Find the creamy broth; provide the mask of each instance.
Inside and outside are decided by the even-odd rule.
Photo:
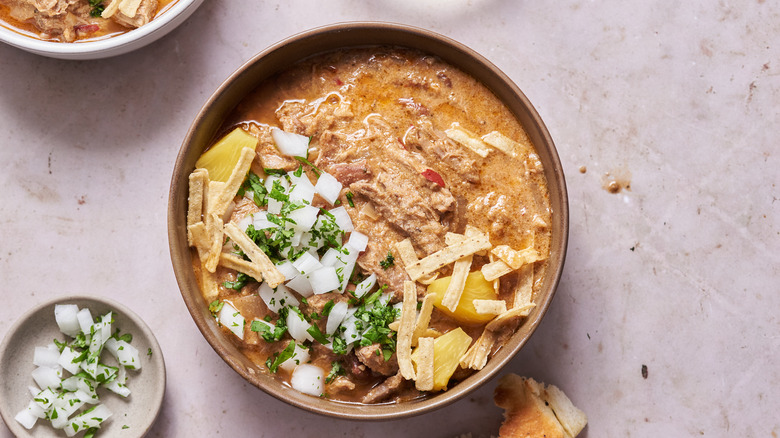
[[[40,27],[33,17],[24,19],[14,15],[13,6],[20,0],[0,0],[0,25],[11,30],[26,36],[46,41],[59,42],[85,42],[101,40],[125,33],[135,28],[121,24],[111,19],[106,19],[99,16],[91,16],[88,0],[79,0],[73,7],[79,11],[74,13],[74,22],[72,26],[74,41],[66,41],[62,33],[48,32]],[[158,0],[152,18],[157,17],[172,7],[178,0]]]
[[[542,257],[531,269],[534,296],[541,286],[550,249],[551,214],[546,181],[539,161],[524,130],[505,105],[483,85],[456,68],[435,57],[411,50],[391,47],[374,47],[321,54],[306,60],[263,82],[237,106],[223,125],[224,133],[240,126],[260,139],[252,170],[262,175],[264,168],[296,169],[298,161],[279,158],[269,131],[273,126],[311,138],[308,159],[318,168],[336,177],[344,186],[339,199],[342,205],[355,204],[347,209],[356,230],[370,237],[368,249],[360,255],[356,269],[362,275],[376,274],[380,284],[387,284],[395,302],[401,301],[401,284],[409,278],[400,261],[389,267],[379,267],[388,253],[397,255],[395,244],[409,237],[420,259],[445,247],[445,233],[463,233],[467,224],[489,235],[490,244],[520,249],[532,246]],[[382,373],[352,356],[339,357],[318,345],[311,349],[312,362],[328,371],[334,361],[340,362],[346,373],[341,380],[328,384],[323,393],[332,400],[363,403],[396,402],[423,396],[409,381],[394,385],[389,394],[376,394],[395,377],[393,371]],[[525,145],[515,157],[494,149],[484,158],[445,135],[454,123],[479,136],[496,131]],[[257,296],[258,283],[249,283],[239,291],[220,286],[218,299],[231,303],[247,320],[277,317]],[[256,363],[263,366],[268,358],[285,348],[285,343],[268,343],[247,329],[245,339],[237,344]],[[485,323],[462,323],[435,308],[429,326],[442,334],[461,327],[475,342],[485,328]],[[511,309],[520,274],[513,272],[501,277],[498,296]],[[238,198],[230,220],[236,223],[259,208],[245,198]],[[521,322],[515,319],[502,326],[491,352],[495,353]],[[219,266],[216,272],[219,283],[236,280],[236,272]],[[475,370],[458,368],[448,383],[450,388]],[[494,260],[486,255],[475,255],[471,272]],[[417,284],[419,301],[426,293],[426,285]],[[193,251],[193,266],[200,273],[200,259]],[[440,276],[450,275],[453,269],[447,265],[440,270]],[[335,293],[322,299],[347,300]],[[282,370],[276,374],[285,381],[290,379]],[[367,205],[378,217],[365,215]],[[315,206],[326,206],[315,198]]]

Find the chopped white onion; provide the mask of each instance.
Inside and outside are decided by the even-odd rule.
[[[73,361],[81,354],[68,346],[66,346],[61,353],[58,358],[58,364],[63,368],[72,374],[76,374],[79,369],[79,363]]]
[[[54,309],[55,313],[55,318],[61,332],[71,337],[75,337],[79,333],[80,329],[79,321],[77,316],[79,309],[77,305],[67,305],[57,304]]]
[[[348,315],[344,320],[340,326],[344,329],[341,335],[341,337],[345,340],[347,344],[351,344],[362,339],[362,334],[359,333],[356,326],[357,320],[354,316],[354,314],[349,314]]]
[[[238,221],[236,225],[237,225],[239,229],[243,230],[245,232],[250,224],[253,224],[253,219],[252,215],[248,214],[247,214]]]
[[[318,295],[333,291],[333,290],[338,289],[341,283],[335,267],[325,266],[314,271],[309,274],[309,280],[312,286],[313,293]]]
[[[294,350],[292,356],[288,359],[281,363],[279,367],[291,373],[298,365],[308,362],[310,357],[309,350],[300,346],[296,343],[294,346]]]
[[[252,222],[254,226],[255,230],[263,230],[271,228],[277,228],[277,225],[267,219],[268,211],[260,211],[252,214]]]
[[[277,266],[275,267],[285,276],[286,282],[294,278],[299,275],[299,271],[294,267],[293,263],[287,260],[285,260],[275,265]]]
[[[323,392],[325,374],[324,370],[314,365],[308,364],[302,364],[297,366],[291,376],[291,386],[295,389],[303,393],[315,396],[320,396]]]
[[[333,176],[325,172],[321,172],[321,173],[314,188],[318,194],[324,198],[329,204],[333,205],[338,198],[342,188],[342,184]]]
[[[354,227],[350,217],[346,209],[342,206],[329,210],[329,211],[335,218],[336,225],[344,232],[352,232],[354,229]]]
[[[258,290],[258,294],[272,312],[278,313],[281,308],[287,305],[295,306],[299,305],[299,301],[294,297],[288,288],[283,285],[279,285],[274,291],[266,282],[262,282]]]
[[[313,295],[313,289],[311,283],[308,278],[304,275],[298,275],[288,282],[286,286],[295,291],[304,297],[309,297]]]
[[[342,252],[334,248],[329,248],[323,255],[320,259],[320,263],[324,266],[334,266],[338,263],[338,259],[344,254]]]
[[[348,306],[346,302],[341,301],[334,304],[330,311],[326,325],[326,334],[331,335],[335,333],[339,326],[344,320],[347,314]]]
[[[34,414],[34,408],[30,408],[35,404],[31,402],[28,407],[19,412],[14,418],[17,422],[21,424],[25,429],[31,429],[35,424],[37,422],[38,416]]]
[[[309,138],[298,134],[286,132],[276,128],[271,128],[271,135],[280,153],[287,156],[307,157],[308,153]]]
[[[48,367],[39,367],[31,372],[33,378],[39,387],[42,388],[58,389],[61,384],[61,373],[55,369]]]
[[[91,409],[86,411],[79,415],[73,418],[69,424],[64,429],[67,436],[72,437],[79,431],[90,428],[100,426],[100,424],[112,416],[112,412],[104,405],[100,404]]]
[[[267,199],[268,202],[267,211],[270,214],[280,215],[283,206],[283,202],[281,201],[276,200],[269,197]]]
[[[37,366],[44,366],[55,369],[59,368],[59,361],[60,353],[55,345],[52,343],[45,347],[35,347],[34,352],[33,364]]]
[[[362,252],[366,250],[368,242],[368,236],[357,231],[352,231],[349,238],[347,244],[354,248],[359,252]]]
[[[296,260],[292,263],[295,267],[300,273],[305,275],[313,271],[322,267],[322,265],[318,259],[309,252],[305,252]]]
[[[224,301],[221,309],[218,315],[218,320],[220,324],[226,327],[240,339],[244,340],[244,329],[245,319],[235,307],[231,303]]]
[[[376,284],[377,280],[376,276],[373,272],[372,274],[357,285],[356,286],[354,294],[357,298],[361,298],[372,289]]]
[[[73,392],[65,392],[55,399],[52,404],[52,411],[56,410],[57,414],[57,418],[51,419],[52,426],[58,429],[65,427],[68,423],[68,418],[86,403],[79,398],[78,394]]]
[[[285,193],[289,190],[290,185],[287,179],[278,175],[269,175],[264,182],[264,186],[268,192],[271,192],[276,181],[279,181]]]
[[[77,313],[77,317],[80,328],[80,330],[86,334],[90,334],[90,329],[94,321],[91,314],[90,310],[87,308],[83,308]]]
[[[303,207],[293,210],[286,216],[295,222],[293,228],[300,231],[309,231],[316,222],[319,212],[318,208],[308,205],[304,205]]]
[[[303,173],[299,178],[292,173],[288,173],[291,183],[289,195],[289,200],[290,202],[311,204],[315,193],[315,186],[310,181],[307,175]]]
[[[298,311],[291,309],[288,313],[286,320],[289,333],[295,341],[300,342],[309,341],[313,340],[312,336],[307,331],[311,326]]]
[[[114,357],[120,365],[127,368],[137,370],[141,368],[140,357],[138,350],[133,346],[123,340],[118,340],[111,338],[106,343],[105,347]],[[239,325],[236,326],[241,328],[240,335],[236,334],[239,338],[243,339],[243,334],[244,318],[239,314],[230,320]],[[222,309],[223,310],[228,306],[234,307],[231,304],[226,302]],[[223,325],[227,325],[222,321],[222,310],[220,313],[220,321]],[[231,328],[231,331],[237,332]],[[237,309],[234,313],[238,313]]]

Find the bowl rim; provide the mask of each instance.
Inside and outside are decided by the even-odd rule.
[[[58,304],[71,304],[77,302],[83,302],[96,303],[109,308],[135,324],[140,332],[131,334],[136,338],[144,338],[151,350],[151,358],[157,365],[160,383],[151,389],[151,403],[147,405],[145,411],[152,414],[138,437],[145,436],[155,423],[160,413],[166,390],[167,382],[167,374],[163,352],[152,330],[142,318],[128,307],[110,298],[98,296],[81,294],[69,294],[50,298],[37,304],[22,314],[8,329],[0,342],[0,361],[2,361],[14,338],[20,335],[19,330],[29,323],[32,317],[48,308]],[[5,408],[5,403],[0,403],[0,415],[8,428],[16,436],[33,436],[32,431],[23,428],[14,418],[17,412],[8,412]],[[31,352],[36,345],[30,345]],[[54,321],[53,311],[50,320]]]
[[[535,108],[513,81],[489,60],[467,46],[448,37],[429,30],[403,24],[373,21],[355,21],[338,23],[317,27],[295,34],[272,45],[252,57],[229,76],[206,101],[189,128],[176,159],[170,186],[168,210],[168,233],[171,258],[180,293],[198,329],[218,355],[232,368],[253,385],[279,400],[311,412],[337,418],[356,420],[387,420],[423,414],[453,403],[493,378],[509,362],[532,335],[552,301],[562,274],[568,240],[568,198],[563,170],[553,140]],[[506,99],[510,99],[526,111],[535,130],[532,137],[537,150],[545,148],[545,169],[554,217],[558,218],[559,231],[551,246],[551,259],[546,276],[545,291],[532,313],[510,339],[491,359],[486,367],[447,391],[427,398],[407,402],[370,405],[333,402],[317,403],[318,399],[305,400],[284,389],[283,385],[265,385],[259,380],[257,371],[246,367],[227,355],[229,349],[219,341],[221,336],[213,322],[209,324],[203,314],[206,303],[201,294],[187,294],[187,287],[195,279],[182,220],[186,208],[180,208],[186,201],[186,179],[192,169],[185,162],[189,151],[206,124],[220,119],[210,136],[211,142],[218,133],[218,126],[241,99],[231,103],[228,95],[234,90],[253,82],[251,77],[264,61],[296,48],[307,49],[325,36],[338,38],[351,32],[372,32],[380,36],[379,40],[408,36],[418,42],[425,41],[448,53],[431,52],[430,47],[421,49],[441,58],[471,75],[484,84],[520,119]],[[491,77],[493,83],[501,84],[511,95],[504,98],[482,78],[473,73],[474,68]],[[372,41],[359,44],[346,44],[330,47],[329,50],[374,45],[405,46],[398,43],[376,43]],[[300,60],[328,50],[310,49],[296,59]],[[277,68],[254,82],[254,86],[281,69]],[[453,61],[449,56],[461,56],[469,66]],[[521,122],[526,132],[531,127]],[[521,339],[517,335],[522,331],[526,333]],[[214,112],[223,114],[213,118]],[[559,201],[553,206],[553,197]],[[191,166],[195,161],[189,157]]]
[[[112,37],[96,41],[74,42],[70,43],[64,42],[44,41],[14,30],[0,22],[0,41],[23,50],[41,55],[67,59],[92,59],[120,55],[139,48],[163,36],[187,18],[205,0],[176,0],[176,2],[147,24]]]

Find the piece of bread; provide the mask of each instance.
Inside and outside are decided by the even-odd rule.
[[[562,391],[553,385],[546,386],[542,383],[513,374],[508,374],[501,378],[495,391],[494,398],[496,405],[505,409],[504,415],[505,419],[499,431],[499,438],[574,438],[587,425],[587,418],[583,412],[574,406]]]

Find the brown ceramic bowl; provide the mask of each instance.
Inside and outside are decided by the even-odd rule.
[[[171,183],[168,216],[169,241],[173,266],[184,301],[202,334],[218,354],[237,372],[252,384],[281,400],[309,411],[340,418],[360,420],[383,420],[422,414],[447,405],[463,397],[493,377],[525,344],[540,322],[551,302],[563,268],[568,238],[568,202],[563,172],[553,141],[540,117],[520,89],[492,63],[462,44],[427,30],[394,24],[369,22],[337,24],[304,32],[274,45],[251,59],[228,78],[205,104],[190,128],[177,159]],[[535,145],[543,163],[549,188],[553,219],[551,255],[543,287],[536,301],[537,306],[512,337],[488,362],[486,367],[445,392],[410,402],[370,405],[347,404],[309,396],[292,389],[246,358],[217,326],[200,291],[191,263],[190,249],[187,244],[186,221],[188,189],[188,177],[204,149],[213,142],[224,119],[242,99],[262,81],[299,60],[324,51],[367,45],[393,45],[415,48],[437,56],[468,73],[482,82],[507,105],[521,123]]]

